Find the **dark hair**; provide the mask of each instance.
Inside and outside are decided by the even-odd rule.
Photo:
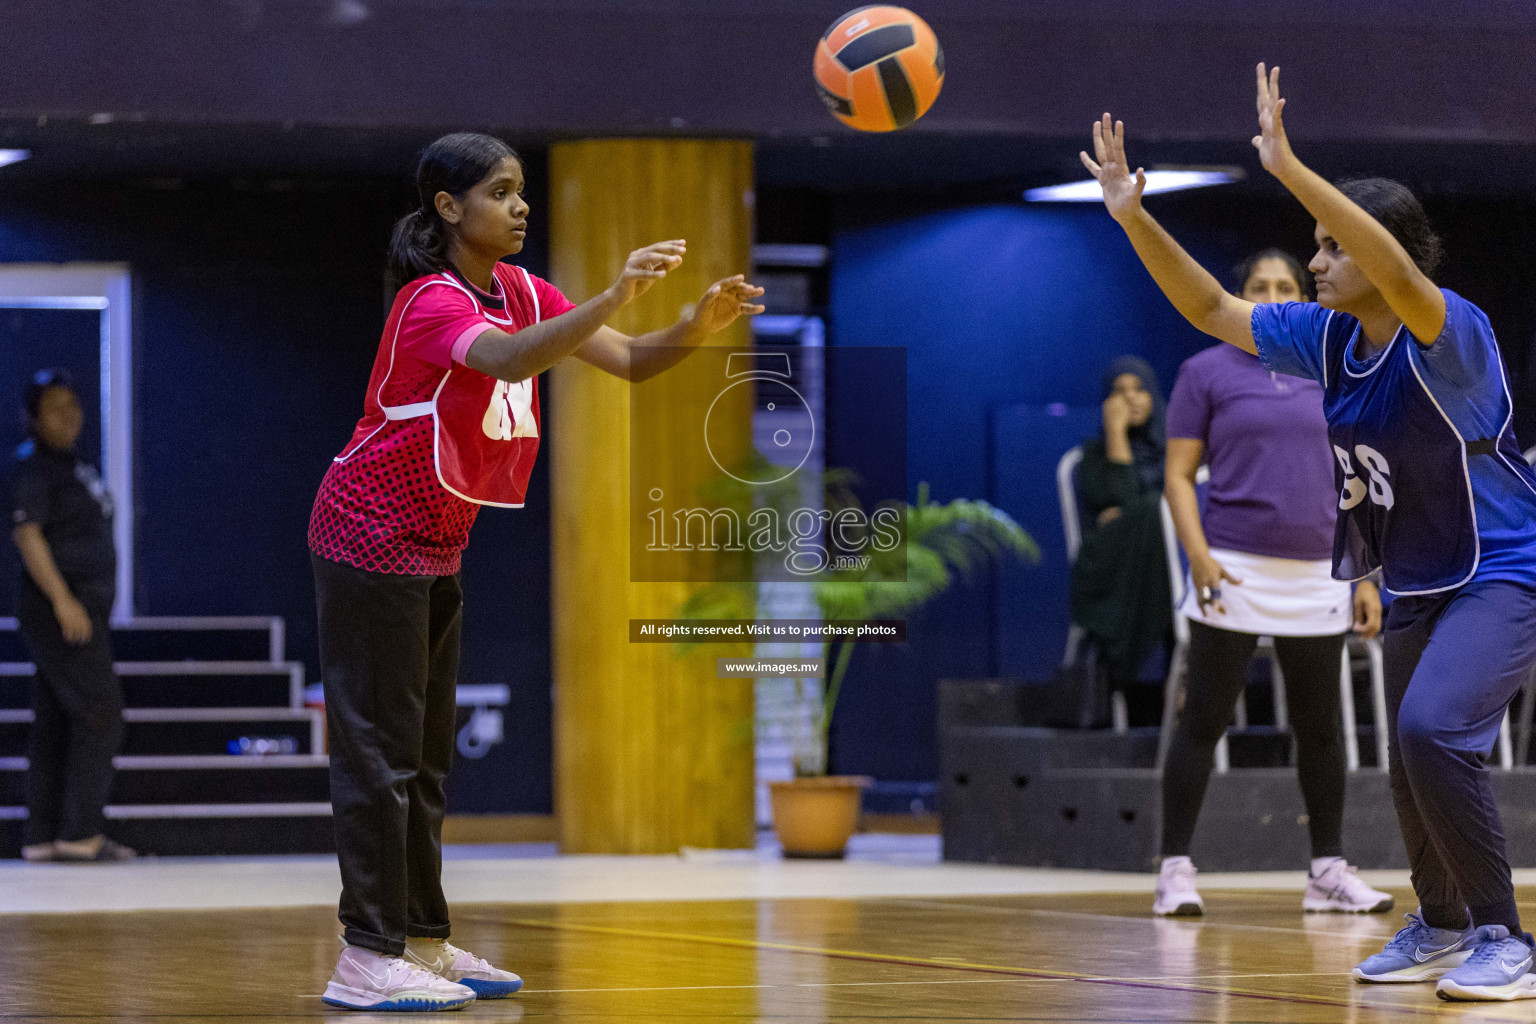
[[[1233,271],[1233,290],[1235,295],[1241,296],[1249,279],[1259,264],[1265,260],[1274,259],[1282,261],[1290,272],[1300,293],[1304,298],[1312,294],[1312,282],[1310,273],[1294,256],[1280,249],[1271,247],[1252,254],[1236,266]]]
[[[68,370],[61,368],[49,368],[38,371],[33,375],[24,392],[24,409],[29,420],[34,420],[39,416],[42,399],[46,392],[55,388],[65,388],[73,393],[75,389],[74,380]]]
[[[25,431],[28,436],[33,436],[35,423],[40,413],[42,400],[47,392],[56,388],[62,388],[74,393],[75,389],[73,377],[67,370],[60,368],[48,368],[36,372],[29,381],[23,393],[23,410],[25,417]]]
[[[1441,263],[1443,252],[1441,240],[1432,227],[1419,201],[1407,187],[1393,180],[1377,177],[1342,180],[1337,186],[1344,195],[1362,208],[1386,228],[1403,247],[1413,261],[1426,276],[1432,276]]]
[[[389,253],[389,273],[392,285],[397,289],[415,278],[446,268],[449,232],[436,207],[435,198],[440,191],[459,199],[492,173],[504,158],[511,156],[521,161],[521,157],[503,141],[485,134],[462,132],[444,136],[431,143],[421,154],[416,173],[418,208],[401,218],[394,226]]]

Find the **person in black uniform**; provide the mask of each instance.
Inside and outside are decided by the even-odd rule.
[[[133,857],[135,852],[103,835],[104,809],[112,782],[113,760],[123,736],[123,696],[113,665],[108,618],[115,594],[116,564],[112,525],[113,503],[95,467],[80,459],[74,448],[83,424],[82,409],[67,372],[56,370],[39,371],[25,392],[29,438],[20,446],[12,486],[13,538],[24,566],[18,613],[20,632],[36,665],[27,785],[28,818],[24,832],[22,856],[29,861],[116,861]]]

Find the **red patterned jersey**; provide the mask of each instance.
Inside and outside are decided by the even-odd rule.
[[[572,309],[574,305],[549,283],[529,275],[535,294],[530,295],[522,273],[504,263],[494,268],[494,295],[479,291],[451,270],[418,278],[401,289],[390,311],[365,397],[364,413],[351,438],[323,478],[312,512],[308,537],[310,550],[322,558],[374,572],[419,575],[451,575],[459,571],[462,552],[480,506],[451,493],[440,483],[435,462],[433,417],[425,414],[451,366],[461,364],[455,373],[475,372],[462,365],[472,341],[490,327],[512,332]]]

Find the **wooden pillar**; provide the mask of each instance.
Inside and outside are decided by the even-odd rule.
[[[630,618],[672,618],[692,584],[629,582],[629,536],[644,514],[631,506],[630,430],[661,432],[677,429],[653,403],[641,403],[642,422],[632,422],[630,385],[571,358],[551,372],[548,452],[551,459],[555,805],[562,851],[576,853],[659,853],[694,847],[749,847],[754,840],[752,681],[716,679],[714,654],[740,653],[708,650],[683,658],[672,644],[629,643]],[[742,141],[629,139],[556,143],[550,151],[552,281],[576,302],[594,295],[614,281],[629,251],[655,241],[683,238],[689,248],[683,266],[619,313],[610,325],[633,336],[668,325],[717,278],[749,270],[752,202],[752,144]],[[670,487],[691,488],[719,471],[695,439],[680,439],[664,470]],[[741,321],[711,340],[714,345],[749,346],[749,328]],[[751,409],[744,401],[732,412],[744,446],[749,441]]]

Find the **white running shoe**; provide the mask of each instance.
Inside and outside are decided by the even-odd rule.
[[[1194,879],[1197,872],[1188,856],[1164,857],[1161,864],[1155,892],[1154,914],[1160,916],[1199,916],[1203,914],[1203,901],[1195,887]]]
[[[408,938],[405,958],[412,963],[441,977],[470,989],[481,999],[506,998],[522,988],[523,980],[516,974],[496,968],[486,961],[443,940]]]
[[[458,1009],[474,1001],[477,994],[468,987],[450,981],[401,958],[346,944],[341,951],[335,971],[322,997],[324,1003],[342,1008],[381,1011],[430,1011]]]
[[[1342,858],[1337,858],[1326,867],[1321,875],[1314,877],[1309,873],[1308,882],[1303,901],[1304,912],[1378,913],[1392,910],[1394,900],[1388,893],[1373,889],[1358,876],[1356,868],[1350,865]]]

